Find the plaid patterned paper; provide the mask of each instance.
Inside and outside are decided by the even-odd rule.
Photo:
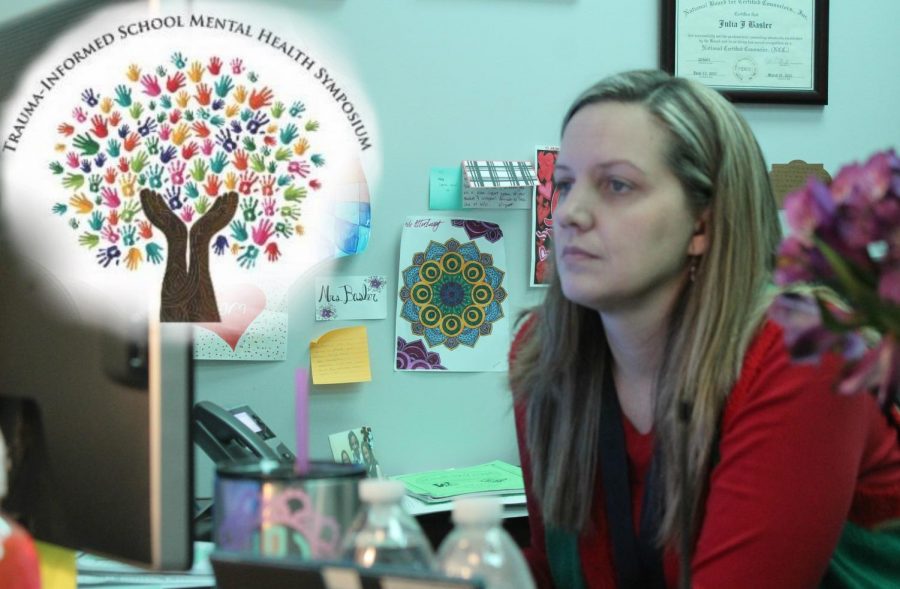
[[[537,184],[537,178],[531,162],[525,161],[497,161],[466,160],[462,162],[465,181],[468,187],[487,188],[531,187]]]

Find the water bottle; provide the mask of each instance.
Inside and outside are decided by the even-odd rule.
[[[403,509],[401,501],[405,494],[405,487],[402,482],[382,479],[367,479],[360,482],[359,491],[363,506],[347,533],[342,546],[342,555],[344,559],[366,568],[374,566],[388,566],[415,571],[432,571],[435,567],[434,553],[427,538],[416,520]]]
[[[455,500],[452,517],[455,527],[442,543],[438,552],[438,568],[447,576],[467,579],[481,577],[487,589],[534,589],[534,583],[528,566],[519,548],[500,524],[502,517],[503,507],[499,497],[475,497]]]

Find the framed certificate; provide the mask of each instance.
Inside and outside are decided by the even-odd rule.
[[[673,74],[701,82],[714,88],[734,102],[827,104],[828,0],[661,0],[661,67]]]

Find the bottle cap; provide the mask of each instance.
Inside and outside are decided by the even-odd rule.
[[[379,479],[365,479],[360,482],[359,487],[359,491],[361,500],[368,503],[379,502],[387,502],[398,501],[405,495],[406,489],[405,485],[399,481]]]
[[[493,524],[498,522],[502,519],[503,507],[501,500],[497,497],[469,497],[454,500],[453,512],[452,517],[454,523],[459,524]]]

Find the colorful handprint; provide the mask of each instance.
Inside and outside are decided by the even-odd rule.
[[[310,138],[300,134],[319,128],[307,115],[305,102],[296,96],[277,97],[274,87],[262,83],[241,57],[189,55],[179,50],[160,58],[159,63],[131,64],[107,90],[96,83],[74,95],[71,114],[56,127],[62,142],[55,145],[49,172],[58,178],[65,195],[52,204],[49,213],[64,218],[69,227],[78,228],[77,241],[101,267],[137,271],[149,265],[166,264],[161,317],[164,321],[218,321],[218,313],[208,267],[209,253],[230,257],[238,268],[250,269],[265,261],[272,264],[282,260],[287,241],[300,235],[292,229],[301,215],[308,192],[321,186],[318,168],[324,165],[324,156],[318,153],[307,160],[291,160],[310,150]]]

